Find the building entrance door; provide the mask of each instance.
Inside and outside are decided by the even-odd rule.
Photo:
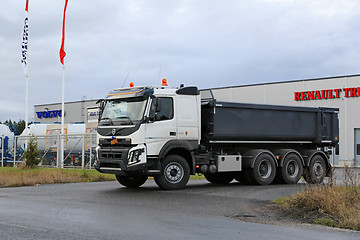
[[[355,149],[354,153],[355,153],[354,159],[355,159],[354,165],[356,166],[360,166],[360,128],[354,129],[355,132],[354,133],[355,138],[354,141]]]

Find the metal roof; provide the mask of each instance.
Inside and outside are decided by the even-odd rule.
[[[223,87],[210,88],[213,89],[225,89],[230,88],[247,87],[252,86],[269,85],[287,83],[299,82],[306,81],[312,81],[330,79],[340,78],[355,77],[360,77],[360,74],[355,74],[353,75],[345,75],[339,76],[325,77],[317,78],[303,79],[289,80],[283,81],[269,82],[250,84],[240,85]],[[201,90],[205,90],[207,89],[203,89]]]

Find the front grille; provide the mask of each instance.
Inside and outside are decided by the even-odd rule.
[[[102,152],[101,151],[100,158],[113,159],[122,159],[123,153],[119,152]]]
[[[98,152],[99,156],[99,160],[107,160],[112,161],[112,160],[116,161],[120,160],[127,161],[127,158],[130,148],[103,148],[98,150],[100,151]]]

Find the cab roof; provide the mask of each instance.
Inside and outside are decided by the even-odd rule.
[[[185,95],[199,95],[199,91],[198,91],[197,87],[184,87],[179,89],[167,87],[168,86],[143,86],[139,87],[135,87],[116,89],[108,93],[106,99],[128,98],[132,97],[147,96],[155,94],[155,95],[159,94],[172,95],[178,94]]]

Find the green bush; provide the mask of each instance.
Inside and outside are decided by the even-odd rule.
[[[25,151],[24,150],[24,155],[25,163],[27,167],[32,168],[36,167],[41,161],[41,158],[38,158],[38,157],[41,152],[41,151],[37,149],[37,142],[35,137],[31,137],[28,143],[28,145]]]

